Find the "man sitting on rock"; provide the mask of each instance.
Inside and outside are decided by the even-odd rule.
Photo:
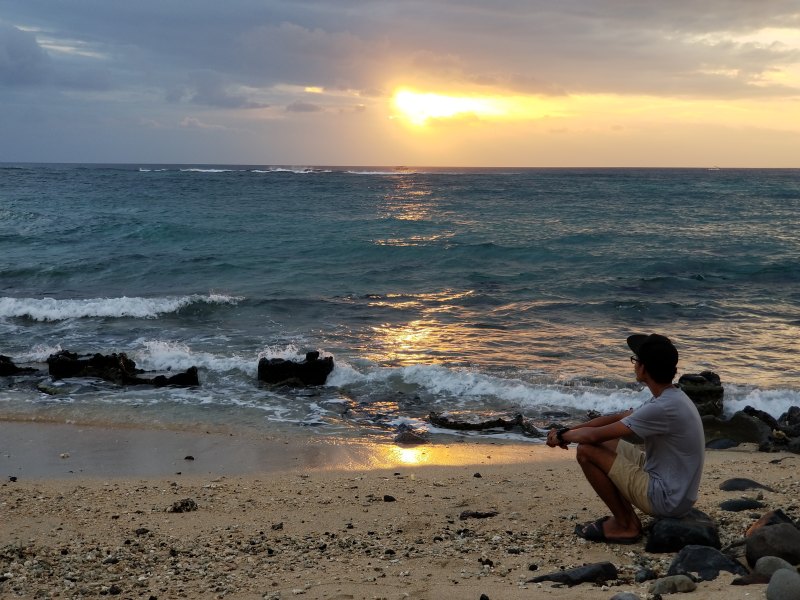
[[[702,421],[694,404],[684,392],[672,384],[678,361],[678,351],[666,336],[637,334],[628,337],[627,343],[635,355],[631,357],[637,380],[648,387],[653,396],[637,409],[597,418],[571,428],[553,429],[548,433],[547,446],[567,448],[570,443],[577,443],[576,457],[588,481],[613,514],[576,527],[575,534],[590,541],[616,543],[635,543],[642,536],[642,524],[633,506],[648,514],[659,517],[679,517],[685,515],[696,502],[704,462],[705,442]],[[622,439],[633,434],[644,440],[644,452]]]

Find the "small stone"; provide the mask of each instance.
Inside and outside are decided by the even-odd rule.
[[[395,502],[396,500],[397,499],[393,496],[389,495],[384,495],[383,498],[384,502]]]
[[[745,478],[733,478],[725,481],[719,485],[719,489],[725,491],[742,491],[752,489],[763,489],[772,492],[776,491],[769,487],[749,479]]]
[[[668,594],[689,592],[694,591],[697,587],[696,583],[689,577],[685,575],[672,575],[656,580],[649,587],[648,594]]]
[[[638,583],[643,583],[643,582],[657,579],[658,577],[657,573],[653,569],[647,568],[643,568],[636,572],[634,580]]]
[[[482,478],[482,475],[478,472],[477,472],[472,476],[475,478]]]
[[[623,592],[613,595],[610,600],[640,600],[638,595],[631,592]]]
[[[189,498],[187,498],[174,502],[171,507],[167,509],[167,512],[174,513],[183,513],[187,512],[196,511],[198,507],[195,501]]]
[[[195,460],[194,456],[190,455],[188,455],[184,457],[184,460],[188,461],[192,461]]]

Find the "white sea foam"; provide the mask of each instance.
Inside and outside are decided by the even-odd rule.
[[[206,169],[198,168],[187,168],[185,169],[180,169],[181,172],[185,172],[208,173],[217,173],[234,172],[238,170],[234,169],[218,169],[210,168]]]
[[[262,173],[260,174],[279,173],[307,174],[316,173],[331,173],[331,170],[319,169],[311,167],[273,167],[268,169],[254,169],[250,171],[253,173]]]
[[[393,170],[349,170],[344,172],[348,174],[361,175],[408,175],[417,174],[417,171]]]
[[[750,389],[741,387],[726,385],[723,406],[724,412],[723,416],[727,418],[748,406],[766,412],[777,419],[792,406],[800,406],[800,391],[787,389],[773,390]]]
[[[56,321],[68,319],[99,317],[111,317],[156,318],[160,315],[172,313],[195,303],[220,304],[236,304],[244,298],[212,293],[207,295],[194,295],[171,297],[158,297],[154,298],[132,297],[76,299],[32,298],[20,298],[4,297],[0,298],[0,318],[27,318],[37,321]]]
[[[606,414],[638,407],[650,397],[648,389],[613,389],[535,384],[516,379],[507,379],[467,370],[454,369],[433,365],[420,365],[398,368],[375,369],[364,373],[345,363],[339,362],[328,379],[328,385],[341,386],[388,382],[399,378],[402,383],[414,385],[436,397],[442,397],[449,404],[458,399],[473,400],[492,398],[502,403],[543,410],[552,409],[575,409],[583,411],[591,410]],[[777,418],[792,406],[800,406],[800,391],[782,389],[766,391],[731,387],[726,387],[724,405],[726,418],[748,405],[764,411]]]
[[[254,357],[237,355],[221,356],[210,353],[194,351],[189,345],[173,341],[153,340],[145,340],[141,342],[144,349],[134,352],[132,357],[136,360],[138,368],[160,371],[171,369],[177,371],[182,371],[194,366],[217,372],[241,371],[252,377],[256,376],[257,362]]]

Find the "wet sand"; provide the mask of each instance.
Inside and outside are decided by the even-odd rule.
[[[487,597],[491,600],[539,597],[605,599],[625,590],[646,598],[648,583],[635,583],[634,575],[644,564],[664,575],[674,555],[647,554],[643,542],[629,546],[593,544],[575,537],[574,526],[606,513],[574,463],[574,452],[539,446],[466,442],[408,447],[325,440],[303,442],[251,436],[0,422],[0,596],[56,598],[164,598],[454,599]],[[717,508],[723,499],[758,496],[757,492],[722,492],[718,484],[731,477],[749,477],[776,489],[762,494],[766,509],[781,508],[797,519],[799,489],[798,456],[761,453],[748,447],[709,452],[697,507],[717,519],[723,546],[734,543],[756,516],[751,511],[730,514]],[[584,583],[572,588],[528,581],[537,575],[607,559],[619,569],[619,579],[604,587]],[[765,586],[731,587],[732,575],[724,573],[714,581],[700,583],[695,596],[715,600],[764,596]],[[464,511],[497,512],[496,516],[461,519]]]

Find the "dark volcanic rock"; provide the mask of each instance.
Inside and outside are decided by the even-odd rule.
[[[750,536],[758,530],[764,527],[784,523],[791,525],[795,525],[791,518],[786,515],[781,509],[776,509],[765,514],[748,528],[745,535]]]
[[[36,369],[19,367],[15,364],[11,358],[0,354],[0,376],[8,376],[32,373],[36,372]]]
[[[683,548],[675,558],[669,568],[668,575],[684,574],[689,575],[696,573],[702,579],[707,581],[715,579],[722,570],[738,575],[746,575],[750,572],[740,563],[722,553],[717,549],[705,546],[691,545]]]
[[[719,438],[708,441],[705,446],[708,449],[713,449],[718,450],[727,449],[738,446],[740,443],[734,440],[726,438]]]
[[[333,357],[319,358],[319,352],[308,352],[304,362],[291,361],[275,358],[271,359],[263,358],[258,361],[258,380],[271,384],[297,386],[324,385],[334,366]]]
[[[183,513],[188,512],[195,511],[199,508],[196,503],[193,499],[187,498],[174,502],[172,506],[166,511],[172,513]]]
[[[602,562],[566,570],[558,571],[548,574],[535,577],[527,582],[538,583],[544,581],[551,581],[565,584],[571,586],[586,582],[600,584],[610,580],[615,580],[618,576],[618,572],[615,566],[609,562]]]
[[[780,523],[759,528],[746,538],[746,558],[749,565],[754,566],[760,557],[771,556],[781,558],[794,565],[800,564],[800,531],[794,525],[786,523]]]
[[[443,414],[430,411],[428,419],[431,424],[444,428],[462,431],[482,431],[494,429],[502,429],[507,431],[515,428],[519,428],[525,433],[538,436],[540,435],[534,426],[524,419],[520,413],[511,418],[500,417],[478,421],[466,419],[455,419]]]
[[[778,421],[785,433],[791,437],[800,437],[800,407],[796,406],[792,406],[788,411],[779,417]]]
[[[720,416],[723,411],[723,400],[724,390],[718,375],[709,371],[704,371],[699,374],[684,374],[679,378],[678,385],[692,400],[696,405],[701,416],[707,415]]]
[[[762,421],[739,410],[730,419],[726,420],[710,415],[702,417],[703,425],[707,439],[726,438],[741,443],[754,443],[759,444],[770,439],[772,432],[769,426]]]
[[[113,353],[109,355],[96,354],[83,356],[64,350],[48,357],[47,362],[50,376],[55,380],[73,377],[90,377],[99,378],[120,385],[152,385],[157,387],[170,386],[199,386],[197,367],[191,367],[184,372],[169,377],[162,375],[157,376],[151,379],[138,376],[145,371],[136,368],[135,362],[122,353]]]
[[[465,520],[469,518],[489,518],[499,515],[498,511],[476,511],[469,510],[461,512],[459,516],[459,520]]]
[[[707,546],[717,549],[722,548],[716,524],[708,515],[696,509],[692,509],[687,515],[681,518],[660,518],[654,522],[649,533],[645,549],[646,552],[657,553],[677,552],[690,545]]]
[[[741,491],[753,489],[763,489],[774,493],[775,490],[767,486],[746,478],[732,478],[723,482],[719,485],[719,489],[725,491]]]
[[[427,433],[423,431],[418,431],[406,424],[402,424],[397,427],[397,432],[394,438],[395,443],[403,445],[410,445],[423,444],[428,442]]]
[[[765,504],[755,499],[730,499],[732,500],[727,500],[720,503],[720,509],[731,512],[740,512],[746,510],[751,510],[765,507]]]

